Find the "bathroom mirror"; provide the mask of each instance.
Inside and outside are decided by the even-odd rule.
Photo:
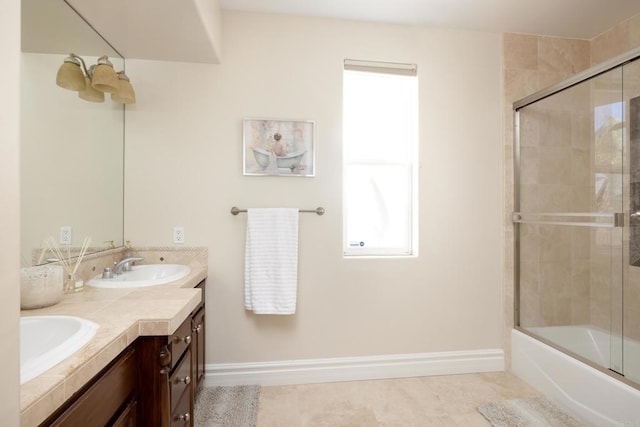
[[[123,245],[123,223],[124,105],[112,101],[107,93],[103,103],[89,102],[79,98],[78,93],[56,86],[56,75],[59,67],[70,52],[82,56],[89,67],[102,55],[107,55],[117,71],[124,69],[124,59],[63,0],[22,0],[21,107],[21,257],[23,266],[39,264],[52,259],[51,253],[42,253],[43,241],[52,235],[65,257],[77,254],[86,237],[91,237],[90,253]]]

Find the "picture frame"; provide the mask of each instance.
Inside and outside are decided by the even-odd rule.
[[[266,176],[280,176],[311,177],[315,176],[315,122],[308,120],[243,119],[243,175]]]

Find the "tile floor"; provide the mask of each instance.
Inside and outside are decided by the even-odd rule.
[[[539,396],[534,389],[508,372],[474,374],[366,381],[302,385],[262,387],[257,427],[307,427],[330,427],[425,426],[489,426],[486,420],[477,412],[476,407],[482,404],[516,398]]]

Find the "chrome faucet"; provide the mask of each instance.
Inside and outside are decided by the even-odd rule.
[[[140,261],[144,259],[145,258],[139,257],[127,257],[116,263],[115,262],[115,266],[113,270],[113,274],[116,275],[122,274],[122,272],[131,271],[132,266],[135,261]]]

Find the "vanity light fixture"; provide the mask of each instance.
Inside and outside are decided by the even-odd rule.
[[[90,77],[92,81],[91,87],[102,92],[107,92],[112,93],[118,91],[118,78],[112,64],[106,55],[99,58],[95,67],[92,66],[92,71]]]
[[[117,74],[118,80],[119,90],[111,93],[111,99],[117,102],[125,104],[133,104],[136,100],[135,96],[135,92],[131,84],[129,79],[126,75],[124,71],[119,71]]]
[[[104,102],[105,99],[104,92],[97,90],[91,86],[91,82],[90,78],[85,76],[84,78],[85,82],[85,88],[79,91],[79,98],[92,102]]]
[[[72,53],[69,57],[65,58],[64,62],[59,69],[56,78],[56,84],[63,88],[74,91],[79,91],[85,89],[85,75],[80,66],[82,65],[86,73],[86,68],[82,59]]]
[[[85,62],[80,56],[71,53],[64,61],[58,71],[56,79],[56,84],[61,87],[70,90],[79,92],[79,98],[93,102],[104,102],[104,92],[111,93],[112,100],[125,104],[130,104],[135,102],[135,93],[129,79],[123,71],[116,73],[111,62],[106,55],[100,57],[95,65],[92,65],[87,69]]]

